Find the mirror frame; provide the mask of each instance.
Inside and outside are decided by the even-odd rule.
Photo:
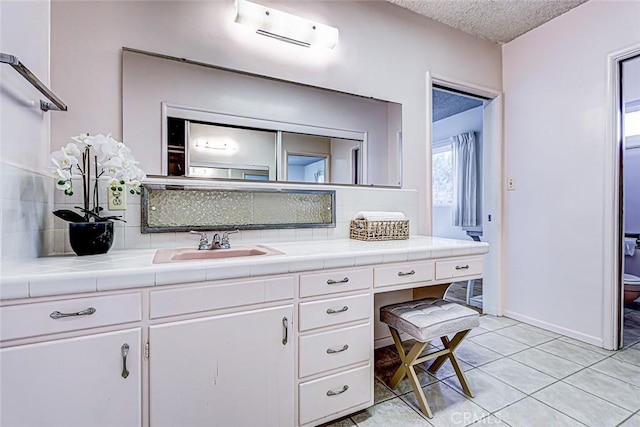
[[[242,127],[277,132],[275,153],[276,159],[276,180],[271,182],[287,182],[296,183],[286,179],[286,165],[282,164],[281,157],[286,158],[286,154],[283,150],[280,132],[303,134],[331,138],[359,141],[361,159],[367,158],[368,152],[367,145],[368,133],[341,129],[336,129],[253,118],[227,114],[201,108],[185,106],[171,103],[162,102],[162,125],[161,132],[162,144],[161,151],[162,161],[161,168],[162,174],[168,176],[168,155],[169,151],[168,136],[168,118],[173,118],[196,121],[213,125]],[[359,184],[333,183],[329,182],[323,183],[330,185],[369,185],[366,181],[367,171],[366,162],[359,161]],[[189,147],[185,140],[185,169],[189,171]],[[318,183],[302,182],[306,184],[316,184]],[[213,179],[226,179],[224,178],[209,178]]]

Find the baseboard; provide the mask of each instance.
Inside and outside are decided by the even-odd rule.
[[[550,323],[539,320],[522,314],[507,310],[504,311],[504,316],[553,332],[593,345],[604,349],[602,337],[596,337]]]

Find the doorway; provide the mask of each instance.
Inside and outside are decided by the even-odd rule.
[[[620,288],[622,296],[622,306],[620,324],[620,347],[630,347],[640,342],[640,54],[620,61],[618,65],[619,79],[619,100],[621,145],[620,150],[620,186],[621,190],[620,223],[620,240],[622,244],[622,255],[620,259],[621,273]]]
[[[461,133],[449,132],[439,133],[437,122],[447,119],[434,120],[434,89],[452,95],[462,97],[470,102],[470,107],[464,113],[472,114],[471,110],[477,107],[476,129],[458,129],[463,134],[468,130],[481,131],[482,147],[477,153],[479,174],[477,193],[479,207],[476,211],[476,226],[458,226],[457,235],[451,237],[484,241],[490,243],[490,252],[485,256],[484,273],[480,286],[466,282],[459,285],[459,297],[465,296],[463,302],[467,302],[467,292],[469,288],[469,301],[476,297],[471,305],[481,309],[483,313],[502,316],[502,285],[501,281],[502,243],[502,202],[503,176],[502,153],[502,96],[500,91],[474,85],[438,78],[432,78],[431,74],[427,73],[428,108],[429,116],[427,127],[427,135],[430,143],[435,143],[436,152],[428,151],[430,163],[446,160],[447,154],[442,155],[442,146],[447,144],[447,139]],[[427,202],[428,210],[431,214],[430,235],[444,235],[436,217],[443,217],[442,212],[437,212],[439,202],[432,197]],[[428,184],[435,196],[434,184],[439,185],[433,176],[427,176]],[[483,298],[477,298],[481,292]]]
[[[454,90],[435,84],[432,89],[432,218],[432,235],[447,238],[481,241],[483,234],[482,220],[483,204],[483,118],[485,98]],[[481,309],[483,304],[482,279],[453,283],[448,291],[446,299]]]

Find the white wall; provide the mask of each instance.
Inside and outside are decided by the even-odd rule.
[[[353,183],[353,178],[352,150],[360,146],[360,142],[358,141],[341,139],[331,139],[331,155],[330,162],[331,182],[336,183],[350,184]]]
[[[205,2],[139,1],[106,1],[94,2],[54,1],[52,9],[52,78],[55,88],[70,105],[70,114],[55,116],[52,123],[52,139],[60,142],[79,132],[112,132],[117,137],[122,137],[121,110],[121,48],[125,46],[157,52],[312,85],[403,103],[403,183],[405,187],[418,189],[418,220],[413,231],[424,231],[430,214],[426,208],[430,190],[426,186],[428,151],[426,137],[426,71],[455,80],[497,89],[501,89],[501,51],[498,45],[474,37],[385,2],[339,1],[272,2],[273,7],[339,27],[340,41],[335,49],[326,51],[302,48],[258,35],[234,21],[235,10],[231,0]]]
[[[53,114],[65,114],[58,112],[42,112],[39,107],[40,94],[31,84],[8,65],[2,64],[0,68],[0,183],[1,216],[0,229],[0,258],[4,262],[22,258],[31,258],[49,253],[52,249],[53,235],[52,195],[53,179],[45,171],[49,156],[49,117]],[[50,1],[0,1],[0,52],[14,55],[44,83],[49,85],[49,51]]]
[[[605,195],[613,190],[613,176],[605,176],[605,158],[612,158],[613,142],[607,139],[607,120],[608,54],[638,43],[640,39],[640,2],[612,2],[592,0],[503,46],[503,68],[505,99],[505,158],[506,176],[515,178],[516,190],[505,193],[506,219],[504,277],[505,281],[504,308],[507,315],[539,325],[594,344],[602,344],[604,335],[603,297],[605,289],[617,285],[604,279],[604,234],[606,210],[614,207],[603,207]]]
[[[483,194],[482,190],[483,186],[482,177],[483,171],[482,162],[483,132],[482,134],[483,120],[483,105],[452,116],[445,118],[433,123],[432,133],[434,142],[448,139],[452,136],[471,131],[475,132],[477,144],[478,168],[479,183],[478,188],[478,192],[479,208],[478,217],[482,219],[482,200]],[[461,227],[452,226],[452,206],[448,205],[434,205],[433,210],[433,229],[432,234],[435,236],[460,239],[471,239]]]

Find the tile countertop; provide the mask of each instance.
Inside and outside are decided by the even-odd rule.
[[[346,239],[300,242],[288,242],[270,243],[266,245],[284,253],[260,257],[247,257],[159,264],[151,263],[157,249],[113,251],[106,254],[80,257],[73,255],[46,257],[2,266],[0,280],[0,299],[10,299],[48,296],[144,287],[289,273],[305,271],[348,267],[487,253],[489,249],[488,243],[414,235],[407,240],[370,242]]]

